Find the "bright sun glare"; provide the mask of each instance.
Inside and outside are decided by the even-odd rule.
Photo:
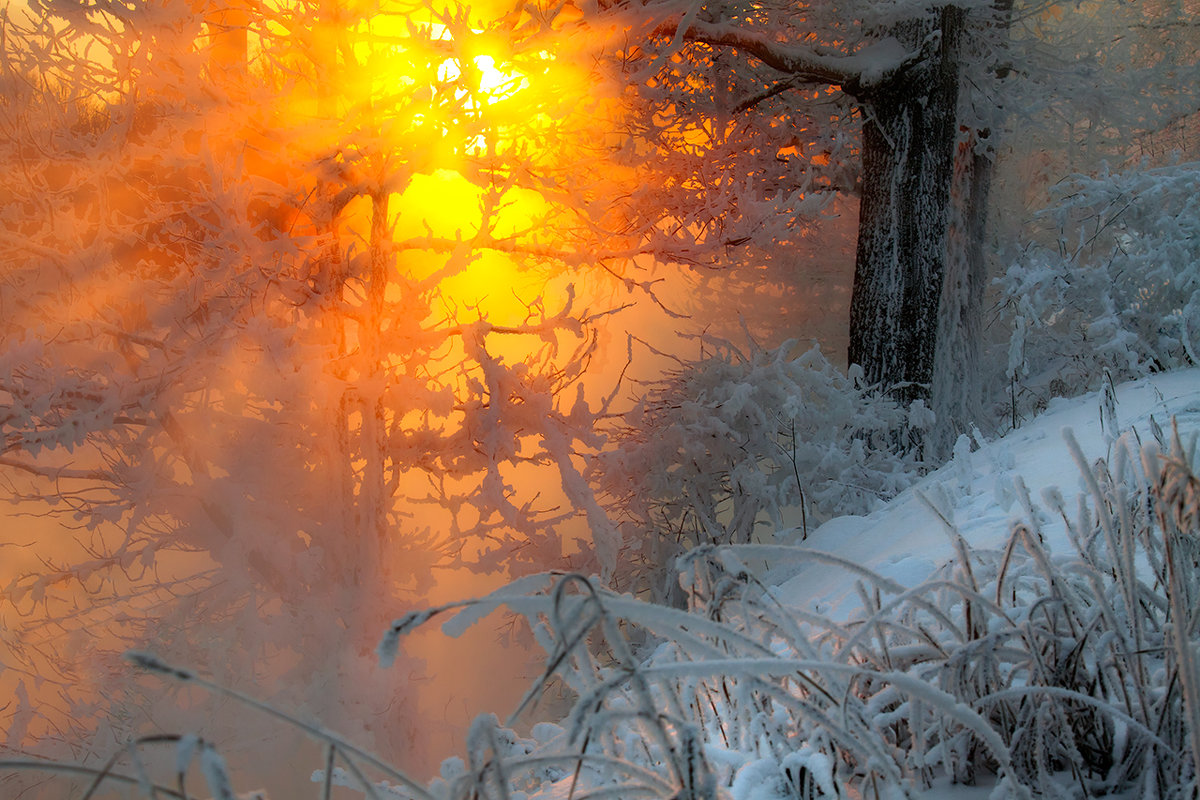
[[[484,54],[475,56],[471,60],[473,71],[478,77],[478,94],[485,98],[484,103],[506,99],[529,86],[528,80],[517,71],[500,67],[494,56]],[[462,63],[457,59],[448,59],[439,67],[438,80],[449,83],[457,81],[463,77]],[[468,94],[469,90],[465,87],[458,90],[460,97]]]
[[[538,127],[554,123],[536,111],[539,89],[534,77],[517,68],[498,51],[504,49],[474,26],[460,33],[466,41],[456,42],[450,27],[441,23],[425,23],[409,28],[450,54],[434,62],[436,82],[428,111],[420,111],[413,117],[433,137],[442,137],[444,157],[430,170],[414,176],[403,191],[392,196],[390,206],[394,236],[399,241],[417,244],[400,255],[399,269],[420,280],[439,272],[439,291],[443,299],[443,311],[470,318],[483,317],[502,327],[518,324],[528,316],[530,306],[544,300],[550,307],[565,301],[565,285],[549,291],[545,269],[531,268],[509,248],[489,246],[492,242],[524,236],[535,230],[543,240],[550,206],[538,192],[515,185],[485,188],[467,177],[477,165],[506,152],[519,142],[537,141]],[[421,252],[420,242],[473,240],[482,244],[465,259],[451,259],[435,246]],[[567,70],[543,50],[531,56],[542,77],[552,69]],[[453,260],[456,264],[448,271],[445,264]]]

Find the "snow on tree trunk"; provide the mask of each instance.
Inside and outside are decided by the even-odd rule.
[[[989,198],[994,169],[991,148],[981,150],[976,133],[964,137],[959,144],[952,188],[945,277],[943,283],[938,324],[938,340],[932,384],[933,408],[939,421],[927,443],[930,453],[939,459],[947,457],[958,435],[968,432],[972,423],[981,418],[982,407],[980,374],[983,306],[988,267],[983,245],[988,216]]]
[[[932,388],[933,409],[938,421],[926,444],[926,454],[939,461],[950,457],[955,440],[983,419],[982,374],[983,309],[989,266],[984,246],[987,233],[997,145],[1008,112],[1003,102],[974,102],[985,77],[966,76],[960,83],[960,117],[964,117],[969,103],[974,119],[961,122],[950,197],[946,273],[943,283]],[[997,67],[987,53],[986,41],[1007,41],[1012,22],[1013,0],[995,0],[992,6],[993,16],[974,32],[968,47],[976,51],[963,57],[963,62],[973,62],[977,71],[982,64],[999,81],[1009,74],[1007,67]],[[991,37],[979,35],[990,29]]]
[[[957,103],[960,66],[958,52],[964,17],[963,10],[950,7],[940,10],[937,27],[924,20],[899,23],[890,33],[913,50],[929,43],[929,56],[898,75],[894,81],[859,94],[864,118],[862,148],[862,190],[855,276],[851,305],[849,362],[863,367],[866,381],[894,388],[897,399],[906,402],[929,397],[933,374],[939,305],[945,268],[945,251],[950,191],[957,131]]]

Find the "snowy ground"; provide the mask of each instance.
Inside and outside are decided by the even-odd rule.
[[[911,588],[918,584],[952,556],[952,540],[948,530],[930,505],[939,509],[975,550],[1002,547],[1014,523],[1026,513],[1018,499],[1018,481],[1023,481],[1035,506],[1044,507],[1043,494],[1055,486],[1061,491],[1067,510],[1076,508],[1076,496],[1083,491],[1081,475],[1067,445],[1063,432],[1072,431],[1089,463],[1108,457],[1113,436],[1132,427],[1144,442],[1152,439],[1151,416],[1169,435],[1171,419],[1176,418],[1185,446],[1200,428],[1200,368],[1160,375],[1115,387],[1116,432],[1107,419],[1102,426],[1103,393],[1099,392],[1068,400],[1056,399],[1043,414],[1002,438],[969,453],[960,451],[955,459],[868,517],[836,517],[812,532],[802,545],[842,556]],[[777,572],[772,578],[779,583],[778,596],[788,604],[842,617],[858,603],[847,574],[820,564],[808,564],[787,572]],[[1051,552],[1064,553],[1070,549],[1062,520],[1045,513],[1043,530]]]

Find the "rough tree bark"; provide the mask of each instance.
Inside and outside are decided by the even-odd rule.
[[[937,24],[908,21],[891,32],[907,48],[920,48],[925,41],[935,42],[927,58],[895,75],[890,82],[865,89],[847,86],[860,102],[863,115],[861,201],[854,285],[851,301],[849,363],[862,366],[867,382],[891,388],[900,401],[929,400],[938,330],[938,311],[946,265],[946,239],[957,132],[957,105],[960,71],[960,43],[966,14],[960,8],[948,7],[941,9]]]
[[[958,127],[958,102],[967,11],[950,5],[922,17],[900,22],[874,36],[874,43],[842,56],[781,41],[727,22],[691,21],[682,38],[741,51],[793,80],[778,85],[838,85],[859,104],[863,118],[860,220],[851,308],[849,362],[863,367],[866,381],[889,390],[902,402],[930,399],[938,335],[938,311],[946,268],[947,231]],[[681,21],[659,27],[658,33],[676,35]]]
[[[996,102],[975,123],[977,127],[961,126],[951,197],[951,214],[948,228],[947,261],[941,301],[932,393],[938,424],[926,444],[926,453],[941,461],[949,457],[958,436],[969,432],[984,419],[982,393],[982,353],[984,300],[988,279],[988,260],[985,245],[997,146],[1008,110]],[[1000,39],[1007,38],[1013,11],[1013,0],[996,0],[992,5],[993,17],[987,24]],[[1008,77],[1010,70],[1003,65],[985,65],[998,81]],[[970,92],[965,81],[960,103]]]
[[[982,416],[981,373],[984,298],[988,272],[987,255],[984,248],[993,170],[993,153],[989,146],[978,141],[983,131],[968,132],[960,138],[951,193],[951,212],[948,231],[946,272],[939,307],[937,346],[932,387],[933,409],[939,422],[926,444],[926,453],[940,460],[948,457],[959,434],[967,433]]]

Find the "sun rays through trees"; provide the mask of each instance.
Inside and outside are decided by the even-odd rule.
[[[323,717],[370,730],[381,697],[395,720],[414,712],[409,689],[368,675],[362,659],[395,606],[424,597],[446,570],[473,569],[507,575],[564,558],[561,530],[588,491],[572,455],[598,444],[591,427],[600,402],[579,392],[596,340],[595,322],[616,308],[608,282],[622,269],[597,204],[621,175],[605,166],[604,130],[617,110],[587,71],[576,15],[560,6],[488,9],[421,3],[273,3],[212,7],[168,0],[157,4],[41,5],[35,15],[11,8],[4,16],[0,144],[4,161],[2,456],[5,479],[21,511],[43,518],[28,545],[39,560],[5,575],[5,624],[22,642],[5,661],[17,704],[6,708],[12,748],[39,739],[85,741],[116,652],[150,640],[230,682],[270,678]],[[56,700],[30,696],[57,657],[80,674],[62,675]],[[60,636],[88,658],[86,668],[53,643]],[[572,549],[587,564],[593,543],[580,540]]]

